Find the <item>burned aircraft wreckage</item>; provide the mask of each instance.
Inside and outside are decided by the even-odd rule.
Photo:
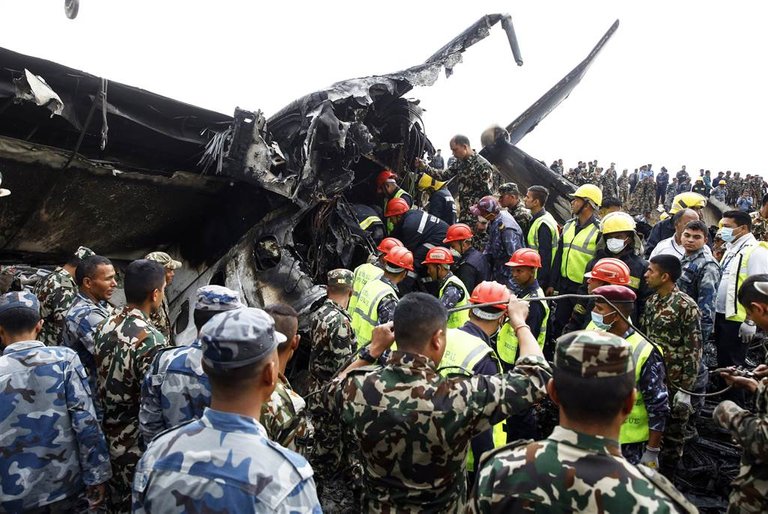
[[[268,119],[261,113],[237,109],[232,118],[46,61],[0,49],[0,172],[11,195],[0,200],[0,264],[38,267],[59,264],[81,243],[114,260],[118,265],[162,248],[185,263],[167,292],[177,343],[189,342],[196,336],[192,318],[194,292],[204,284],[221,284],[239,291],[249,305],[260,306],[279,301],[293,305],[300,313],[307,313],[325,297],[322,283],[329,268],[355,266],[364,260],[375,244],[359,226],[354,203],[376,205],[374,178],[385,166],[405,178],[403,188],[414,190],[415,180],[410,168],[416,157],[433,153],[433,146],[423,130],[419,102],[403,96],[417,86],[432,86],[443,69],[449,76],[467,48],[486,37],[493,25],[500,24],[506,32],[517,65],[522,63],[510,17],[496,14],[483,17],[421,64],[396,73],[346,80],[298,99]],[[562,222],[571,215],[566,195],[576,187],[515,145],[569,95],[618,26],[617,20],[583,61],[505,129],[484,132],[481,153],[497,167],[504,178],[525,187],[543,183],[553,192],[548,209]],[[706,456],[697,468],[708,482],[704,487],[694,480],[690,491],[701,496],[704,507],[718,507],[732,471],[716,474]],[[712,451],[738,456],[733,447],[716,446]],[[719,498],[711,498],[714,485]],[[308,329],[303,315],[302,330]],[[716,476],[727,476],[715,484]]]

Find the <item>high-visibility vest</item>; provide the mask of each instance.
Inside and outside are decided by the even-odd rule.
[[[360,294],[352,316],[352,327],[357,338],[358,348],[369,344],[372,338],[373,330],[378,324],[378,307],[382,299],[389,295],[398,298],[396,292],[390,285],[383,282],[382,280],[377,279],[371,281],[365,285]]]
[[[482,339],[455,328],[447,329],[446,338],[446,347],[440,363],[440,374],[444,376],[459,373],[472,376],[472,369],[484,358],[489,355],[496,359],[492,349]],[[506,435],[503,422],[493,425],[493,441],[495,449],[502,446],[506,443]],[[474,471],[474,457],[470,445],[467,456],[467,470]]]
[[[726,319],[729,321],[743,322],[746,318],[746,309],[738,300],[738,293],[743,283],[748,277],[747,273],[749,261],[754,250],[759,247],[768,249],[768,242],[761,241],[747,248],[740,255],[732,257],[735,259],[738,257],[739,261],[737,265],[737,274],[734,281],[733,275],[729,276],[728,281],[726,295]]]
[[[383,212],[386,212],[387,203],[392,199],[403,197],[401,196],[406,193],[403,189],[399,188],[392,197],[393,198],[385,199],[383,207]],[[386,226],[387,234],[391,234],[394,229],[394,224],[388,217],[386,221]]]
[[[632,355],[635,366],[636,400],[632,410],[627,418],[621,426],[619,440],[621,444],[637,443],[648,441],[650,435],[648,415],[643,395],[638,386],[642,369],[645,363],[653,350],[653,345],[643,338],[639,333],[633,332],[626,340],[631,344],[633,355]]]
[[[594,256],[598,239],[600,235],[599,229],[596,223],[590,223],[576,233],[576,220],[575,218],[568,221],[565,225],[563,231],[562,240],[563,244],[562,249],[560,275],[574,282],[580,284],[584,281],[584,275],[588,264]]]
[[[364,263],[356,268],[354,272],[353,286],[353,290],[347,310],[349,313],[353,313],[361,291],[366,284],[371,281],[380,278],[383,274],[383,269],[371,263]]]
[[[558,244],[559,236],[557,223],[553,216],[548,212],[545,211],[543,215],[533,220],[527,236],[527,241],[528,247],[539,251],[539,239],[538,232],[541,224],[545,224],[550,229],[552,240],[552,248],[556,249]],[[551,251],[551,264],[555,263],[554,262],[556,251]]]
[[[514,329],[510,326],[509,322],[505,322],[497,336],[497,350],[499,358],[504,362],[510,364],[514,364],[518,357],[518,352],[519,342]],[[546,339],[546,330],[550,309],[548,302],[539,302],[543,307],[545,312],[537,339],[539,346],[543,349]],[[539,287],[536,292],[536,296],[543,298],[545,297],[543,290]],[[528,299],[534,297],[529,294],[521,299]]]
[[[444,291],[448,284],[452,284],[461,289],[463,293],[463,298],[454,306],[457,307],[464,306],[468,304],[470,294],[461,280],[457,277],[453,275],[450,275],[441,288],[439,292],[439,297],[442,297]],[[447,322],[447,328],[457,328],[463,326],[469,319],[469,309],[455,312],[449,314]]]

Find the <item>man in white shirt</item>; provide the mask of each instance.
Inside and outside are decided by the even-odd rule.
[[[700,218],[697,212],[692,209],[682,209],[672,216],[672,221],[675,231],[673,236],[660,241],[653,250],[649,258],[655,257],[657,255],[671,255],[677,257],[681,262],[687,253],[682,243],[682,233],[685,227],[689,222],[699,220]],[[704,251],[711,255],[711,251],[706,245]]]

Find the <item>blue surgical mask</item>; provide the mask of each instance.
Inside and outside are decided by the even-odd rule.
[[[609,324],[605,323],[603,315],[593,311],[592,310],[591,315],[592,321],[595,325],[598,330],[608,331],[612,327],[613,323]]]
[[[734,229],[729,227],[723,227],[720,231],[721,238],[727,243],[733,242],[735,238],[733,233]]]

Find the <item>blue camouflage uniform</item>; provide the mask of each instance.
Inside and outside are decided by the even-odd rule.
[[[696,301],[699,307],[701,318],[702,341],[705,347],[705,356],[712,358],[715,352],[714,347],[709,341],[714,329],[715,311],[715,302],[721,277],[721,270],[719,265],[712,255],[708,253],[702,248],[692,255],[686,255],[681,259],[682,271],[681,277],[677,281],[678,288]]]
[[[506,211],[500,211],[495,219],[489,223],[487,230],[488,240],[483,252],[489,262],[491,269],[491,279],[512,288],[511,267],[505,266],[512,254],[518,249],[523,247],[523,237],[522,230],[516,220]]]

